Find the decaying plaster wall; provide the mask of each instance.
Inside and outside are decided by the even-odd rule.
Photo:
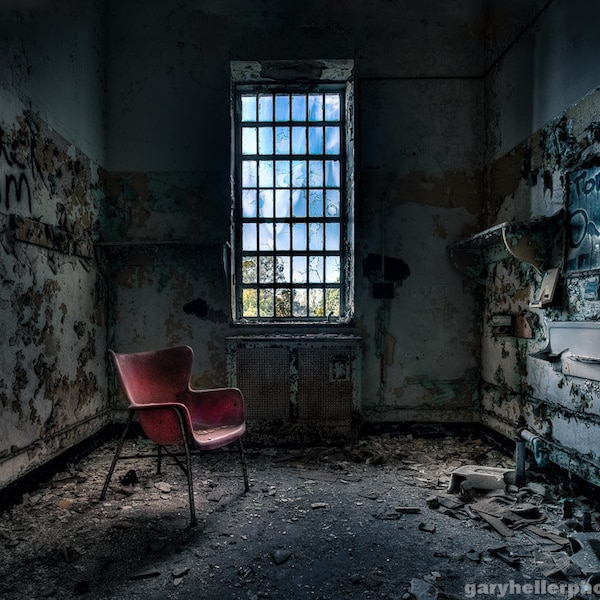
[[[108,217],[102,240],[122,244],[104,248],[111,257],[113,313],[109,343],[122,351],[161,347],[176,342],[187,342],[197,351],[193,379],[205,382],[225,382],[225,336],[275,332],[271,329],[230,327],[229,284],[222,265],[223,248],[229,238],[229,60],[355,59],[356,130],[357,134],[355,320],[352,327],[328,330],[362,337],[361,408],[367,421],[473,420],[477,386],[478,332],[473,294],[449,261],[445,246],[467,230],[475,230],[483,195],[483,90],[485,13],[480,2],[421,4],[375,0],[353,5],[304,3],[301,10],[291,4],[265,0],[251,4],[235,2],[180,3],[176,11],[163,2],[146,2],[143,18],[130,20],[127,3],[110,2],[108,85],[109,160]],[[384,256],[392,264],[401,265],[399,278],[393,280],[394,298],[373,298],[374,270],[364,271],[364,261],[373,256]],[[202,308],[198,314],[184,310],[192,304]],[[125,247],[124,242],[147,242]],[[276,333],[291,333],[279,327]]]
[[[110,421],[109,402],[106,391],[106,285],[96,260],[93,243],[98,236],[101,195],[97,168],[103,152],[102,101],[102,12],[95,3],[81,4],[45,2],[28,3],[6,2],[0,8],[0,276],[0,416],[0,489],[95,433]]]
[[[110,420],[106,397],[104,356],[106,321],[106,285],[96,266],[92,234],[97,233],[99,208],[93,197],[96,184],[88,159],[28,111],[24,111],[11,123],[4,122],[0,128],[0,275],[0,332],[3,342],[3,351],[0,357],[0,404],[2,411],[0,422],[0,484],[7,483],[97,431]]]
[[[487,175],[486,227],[507,221],[525,222],[538,217],[548,217],[568,208],[568,173],[600,155],[597,137],[600,100],[597,63],[598,41],[592,26],[599,16],[595,3],[554,1],[515,47],[514,52],[490,77],[488,91],[495,116],[488,123],[491,145],[487,148],[490,159]],[[517,417],[524,416],[530,429],[540,434],[545,441],[552,462],[596,484],[600,483],[600,457],[597,444],[600,434],[599,381],[565,375],[548,362],[530,356],[548,344],[548,325],[554,321],[598,321],[599,302],[585,298],[584,287],[592,273],[577,275],[565,274],[564,250],[558,259],[551,259],[549,266],[560,266],[562,287],[558,292],[556,306],[540,309],[529,306],[539,295],[542,275],[531,266],[512,257],[489,261],[484,274],[484,312],[482,326],[482,367],[481,422],[512,438]],[[535,107],[527,124],[514,116],[515,98],[509,98],[507,82],[515,78],[522,80],[524,69],[531,74],[528,107]],[[497,333],[492,320],[497,315],[509,315],[516,319],[526,316],[532,326],[532,339]],[[557,96],[545,93],[555,89],[563,105],[557,110]],[[567,222],[564,217],[560,222],[563,232]],[[577,77],[572,73],[571,64],[576,65]],[[518,93],[522,98],[527,92],[522,89]]]

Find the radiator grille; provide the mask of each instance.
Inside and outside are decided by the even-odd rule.
[[[235,336],[227,339],[229,384],[240,388],[245,398],[246,418],[250,432],[259,428],[263,434],[270,424],[280,432],[285,431],[306,439],[306,432],[311,431],[317,436],[329,432],[350,433],[359,410],[360,400],[360,360],[361,350],[360,339],[352,336]]]
[[[352,417],[354,376],[352,372],[351,355],[348,348],[340,348],[324,346],[319,348],[298,348],[298,418],[302,420],[323,419],[343,420]]]
[[[238,348],[236,354],[237,387],[243,390],[245,401],[245,412],[247,420],[264,419],[290,419],[290,409],[289,396],[283,392],[290,387],[289,354],[289,349],[265,346],[256,348]]]

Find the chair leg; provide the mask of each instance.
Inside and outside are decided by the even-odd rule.
[[[193,483],[192,466],[191,453],[188,444],[184,444],[185,448],[186,456],[186,467],[188,483],[188,491],[190,508],[191,524],[193,526],[197,525],[197,520],[195,510],[195,502],[194,498]]]
[[[162,446],[158,445],[157,448],[158,452],[157,457],[157,470],[156,474],[158,475],[161,474],[162,462]]]
[[[117,448],[113,457],[112,462],[103,487],[100,497],[101,501],[105,499],[106,493],[115,468],[117,461],[122,449],[123,445],[134,415],[132,410],[131,412],[130,410],[128,419],[118,444]]]
[[[245,490],[247,493],[250,489],[246,465],[245,454],[243,445],[241,437],[238,440],[238,445],[242,467]]]

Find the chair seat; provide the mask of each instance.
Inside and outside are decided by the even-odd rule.
[[[197,429],[193,430],[194,444],[198,449],[215,449],[228,444],[240,438],[245,431],[245,424],[233,426],[224,426],[213,428],[205,428]]]

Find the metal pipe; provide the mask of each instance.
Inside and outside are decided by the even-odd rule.
[[[526,427],[526,421],[522,415],[517,421],[516,426],[515,442],[516,446],[515,453],[515,485],[520,487],[526,484],[526,443],[530,443],[536,463],[539,467],[546,467],[549,461],[549,454],[542,438],[530,431]]]

